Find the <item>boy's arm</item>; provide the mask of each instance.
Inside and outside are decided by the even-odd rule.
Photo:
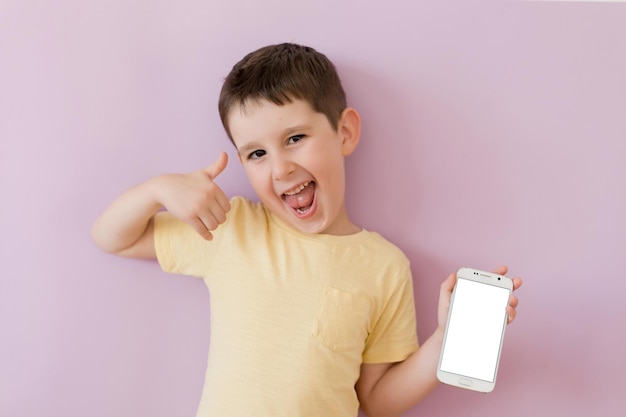
[[[106,252],[134,258],[155,258],[153,217],[164,206],[174,215],[189,224],[202,236],[209,241],[213,238],[211,232],[223,223],[230,208],[230,204],[225,194],[213,181],[227,166],[227,155],[223,152],[216,162],[207,168],[188,174],[167,174],[156,177],[132,188],[120,195],[96,220],[92,228],[92,237],[97,246]]]
[[[400,416],[424,398],[439,385],[436,374],[452,292],[456,281],[456,275],[452,274],[441,284],[438,313],[438,327],[432,335],[422,344],[418,350],[402,362],[377,364],[362,364],[360,377],[355,387],[360,401],[361,407],[368,417],[383,417]],[[515,318],[518,301],[517,296],[511,295],[507,309],[509,323]],[[521,278],[513,278],[514,290],[520,287],[522,283]],[[494,272],[503,275],[508,271],[505,266],[497,268]]]
[[[419,402],[438,386],[438,381],[436,377],[436,369],[438,362],[440,349],[444,334],[438,329],[433,335],[422,344],[418,350],[402,362],[377,364],[362,364],[361,373],[356,388],[361,407],[368,417],[384,417],[399,416]]]

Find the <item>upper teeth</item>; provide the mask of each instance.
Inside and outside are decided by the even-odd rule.
[[[302,191],[305,187],[309,185],[309,182],[306,182],[295,189],[284,193],[284,194],[289,196],[294,195]]]

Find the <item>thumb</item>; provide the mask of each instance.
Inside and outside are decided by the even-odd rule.
[[[447,278],[441,285],[441,293],[445,293],[449,294],[452,293],[456,283],[456,273],[451,273]]]
[[[221,174],[226,167],[228,163],[228,156],[226,152],[221,152],[221,153],[217,160],[211,165],[203,169],[202,171],[209,176],[211,180],[215,179],[219,175]]]

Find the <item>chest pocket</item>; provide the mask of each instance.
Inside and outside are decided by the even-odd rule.
[[[330,287],[326,287],[315,319],[313,333],[325,346],[334,351],[345,351],[357,348],[362,350],[370,329],[370,320],[369,316],[370,304],[366,298]]]

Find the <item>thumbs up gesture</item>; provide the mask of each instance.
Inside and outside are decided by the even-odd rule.
[[[188,224],[206,240],[212,240],[213,236],[211,232],[226,220],[226,215],[230,209],[229,200],[223,191],[214,181],[224,170],[228,163],[228,155],[223,151],[216,161],[208,167],[186,174],[167,174],[162,176],[158,193],[161,204],[175,216]]]

